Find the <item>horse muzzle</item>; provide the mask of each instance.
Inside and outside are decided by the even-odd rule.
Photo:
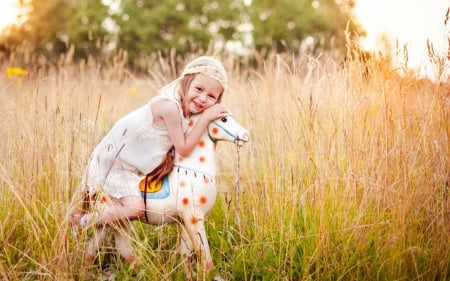
[[[247,142],[250,140],[249,133],[250,132],[244,131],[242,133],[238,134],[237,138],[236,139],[236,143],[238,146],[242,146]]]

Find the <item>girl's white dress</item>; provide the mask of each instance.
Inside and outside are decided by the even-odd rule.
[[[163,161],[168,151],[173,145],[169,137],[168,129],[157,127],[153,122],[153,117],[151,109],[151,104],[160,99],[168,99],[177,103],[180,110],[183,130],[186,131],[189,122],[184,117],[176,93],[176,88],[172,86],[164,92],[152,98],[148,103],[118,120],[93,151],[86,169],[86,173],[83,182],[90,194],[102,190],[108,194],[117,198],[131,195],[140,196],[139,185],[140,181]]]

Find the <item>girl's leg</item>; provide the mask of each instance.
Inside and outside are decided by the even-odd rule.
[[[83,227],[87,227],[93,225],[103,225],[105,224],[123,220],[130,220],[138,218],[144,214],[145,205],[143,199],[138,196],[128,196],[118,199],[112,198],[108,196],[102,196],[94,205],[91,212],[80,216],[74,217],[71,222],[72,226],[80,225]]]

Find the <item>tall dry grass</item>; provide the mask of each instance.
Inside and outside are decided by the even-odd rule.
[[[216,267],[212,275],[219,274],[228,280],[445,280],[450,278],[450,213],[449,182],[450,163],[449,84],[441,79],[436,83],[395,72],[381,59],[374,58],[364,61],[354,58],[343,63],[327,55],[316,57],[285,57],[278,55],[260,63],[256,70],[240,66],[230,58],[223,58],[230,74],[231,86],[223,100],[238,121],[251,131],[251,142],[237,152],[233,144],[218,145],[219,187],[222,193],[208,221],[207,226]],[[85,241],[72,239],[67,224],[68,214],[79,206],[78,185],[91,150],[119,117],[147,101],[161,85],[175,77],[178,62],[174,57],[168,61],[154,60],[147,76],[138,78],[125,68],[126,56],[122,54],[108,64],[72,62],[69,54],[56,65],[43,69],[32,69],[22,81],[0,75],[0,116],[1,120],[0,165],[0,280],[91,280],[105,277],[105,264],[110,278],[114,274],[118,280],[145,279],[182,280],[181,260],[176,254],[177,227],[152,227],[136,222],[132,235],[142,264],[137,276],[108,246],[94,266],[86,267],[81,263]],[[11,65],[11,61],[4,60],[2,70]],[[238,210],[240,223],[234,222]]]
[[[253,271],[255,279],[269,277],[279,280],[398,280],[444,280],[449,278],[450,234],[449,163],[449,85],[441,82],[435,84],[409,76],[401,76],[376,60],[363,63],[357,60],[349,61],[342,67],[328,58],[302,58],[288,63],[278,57],[266,65],[263,71],[250,76],[248,83],[239,83],[239,104],[245,104],[249,108],[244,116],[252,133],[252,143],[248,148],[247,163],[243,165],[244,187],[242,214],[247,230],[243,244],[242,262],[251,263],[261,271]],[[253,276],[244,270],[244,276]]]

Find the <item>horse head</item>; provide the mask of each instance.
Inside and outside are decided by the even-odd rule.
[[[245,129],[239,124],[231,116],[227,116],[229,117],[220,118],[212,122],[208,125],[207,130],[208,135],[213,142],[220,140],[233,142],[240,146],[249,141],[249,132]]]
[[[174,167],[176,170],[183,169],[188,173],[199,173],[212,179],[215,177],[216,169],[214,153],[217,141],[223,141],[232,142],[240,146],[249,141],[249,132],[245,129],[230,116],[225,118],[220,118],[209,123],[198,144],[188,157],[181,157],[175,150],[175,158]],[[199,117],[199,115],[195,115],[191,117],[188,132],[193,128]]]

